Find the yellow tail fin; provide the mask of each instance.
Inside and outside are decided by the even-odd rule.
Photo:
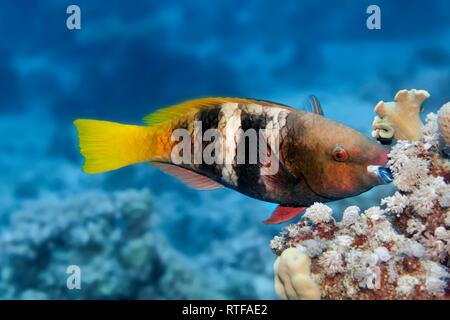
[[[132,164],[140,162],[150,161],[152,156],[152,149],[151,151],[153,133],[150,126],[138,126],[121,124],[112,122],[82,119],[78,119],[74,123],[78,131],[80,150],[85,159],[85,163],[82,169],[87,173],[100,173],[120,168]]]

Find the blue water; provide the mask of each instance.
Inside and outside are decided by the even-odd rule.
[[[269,248],[269,240],[281,230],[281,226],[269,227],[261,223],[275,206],[248,198],[230,190],[204,192],[194,191],[144,163],[101,175],[89,176],[81,172],[82,163],[72,122],[75,118],[91,118],[139,124],[142,117],[153,110],[188,99],[207,96],[255,97],[300,107],[310,93],[317,95],[327,116],[369,134],[375,104],[380,100],[390,101],[399,89],[427,89],[432,96],[425,104],[425,112],[434,111],[449,99],[450,77],[450,1],[376,1],[381,10],[381,30],[369,30],[366,25],[368,1],[82,1],[56,1],[1,1],[0,9],[0,245],[0,298],[60,298],[64,299],[105,298],[171,299],[176,298],[275,298],[272,281],[272,265],[274,257]],[[365,195],[333,204],[337,215],[345,205],[356,204],[363,208],[378,202],[379,198],[391,191],[391,187],[379,187]],[[126,198],[131,203],[140,203],[123,190],[148,188],[152,196],[144,210],[129,211],[113,204]],[[75,3],[81,8],[81,30],[67,30],[66,7]],[[81,270],[81,289],[66,287],[67,265],[78,265]],[[135,231],[127,219],[139,213],[152,221]]]

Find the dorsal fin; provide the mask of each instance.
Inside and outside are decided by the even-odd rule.
[[[324,114],[322,107],[319,100],[318,99],[315,95],[310,95],[309,98],[310,103],[313,109],[314,114],[315,113],[323,116]]]
[[[292,108],[287,106],[280,104],[263,100],[247,98],[214,97],[210,97],[208,98],[202,98],[198,99],[190,100],[165,108],[160,109],[144,117],[144,122],[149,125],[157,124],[163,122],[172,120],[188,114],[196,112],[203,108],[219,106],[226,102],[245,103],[254,103],[264,105],[275,105],[281,107],[288,108]]]
[[[319,100],[318,99],[315,95],[310,95],[307,100],[303,105],[301,109],[303,109],[307,112],[316,113],[314,114],[322,115],[323,117],[324,113],[322,107]]]
[[[253,101],[250,99],[235,98],[217,97],[211,97],[209,98],[202,98],[198,99],[190,100],[165,108],[160,109],[144,117],[144,122],[149,125],[160,123],[178,118],[187,114],[196,112],[203,108],[219,106],[227,102],[248,103]]]
[[[159,162],[152,162],[150,163],[160,168],[164,172],[173,176],[179,179],[189,186],[195,189],[200,190],[212,190],[225,187],[223,185],[208,178],[204,176],[187,169],[172,164]]]

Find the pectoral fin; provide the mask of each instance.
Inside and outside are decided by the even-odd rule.
[[[260,157],[261,160],[259,164],[260,168],[260,177],[266,187],[266,191],[271,192],[277,192],[284,189],[288,188],[292,188],[300,182],[279,159],[277,155],[271,150],[270,146],[267,146],[267,153],[261,152]]]
[[[264,223],[269,224],[279,224],[290,220],[301,214],[306,209],[303,207],[287,207],[279,205],[272,214],[270,218],[264,221]]]

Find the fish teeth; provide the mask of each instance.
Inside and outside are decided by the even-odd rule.
[[[368,166],[367,167],[367,171],[368,173],[376,175],[378,178],[386,184],[387,184],[393,181],[392,175],[389,170],[388,167],[380,165],[370,165]]]
[[[378,170],[380,167],[380,165],[370,165],[368,166],[367,167],[367,172],[372,174],[376,174],[377,176]]]

